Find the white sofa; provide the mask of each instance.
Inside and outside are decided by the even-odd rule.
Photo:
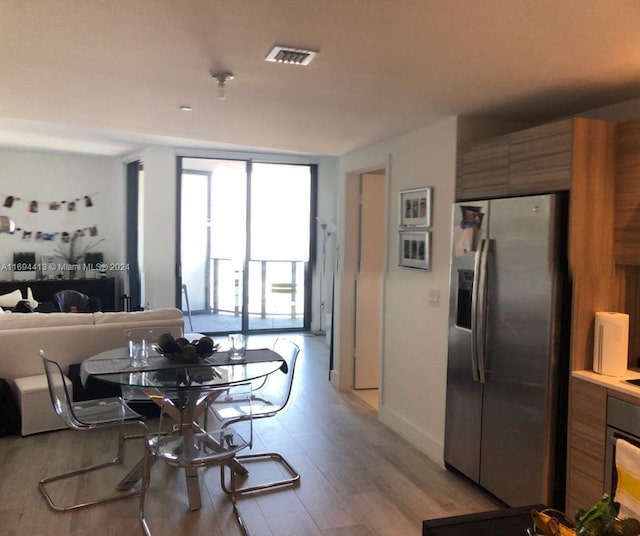
[[[90,356],[103,351],[125,345],[124,330],[139,327],[165,328],[173,332],[177,329],[184,330],[183,314],[179,309],[168,308],[140,312],[88,313],[0,313],[0,378],[7,379],[11,385],[16,378],[43,374],[44,370],[39,354],[40,349],[44,350],[48,357],[60,363],[66,373],[70,364],[79,363]]]

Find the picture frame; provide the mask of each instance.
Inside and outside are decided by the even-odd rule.
[[[400,191],[399,196],[399,209],[400,219],[399,223],[400,227],[420,227],[429,228],[432,224],[432,194],[433,188],[429,187],[404,190]]]
[[[401,230],[399,233],[399,266],[429,271],[431,267],[430,264],[430,252],[431,232],[424,230]]]
[[[36,277],[36,261],[35,263],[36,256],[35,252],[13,252],[13,281],[23,281],[34,280]]]
[[[64,278],[65,271],[64,266],[67,262],[62,256],[54,254],[52,255],[42,255],[40,267],[41,271],[38,275],[38,279],[59,279]]]

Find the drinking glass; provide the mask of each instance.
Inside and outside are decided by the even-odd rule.
[[[229,358],[233,360],[236,359],[240,359],[244,358],[246,349],[244,336],[241,334],[230,334],[228,338],[229,342]]]
[[[148,365],[149,359],[148,349],[147,345],[146,340],[142,339],[143,340],[137,341],[129,340],[129,353],[130,365],[134,368],[139,368]]]

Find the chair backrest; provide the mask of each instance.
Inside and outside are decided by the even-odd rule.
[[[78,420],[74,413],[70,396],[65,382],[65,378],[60,365],[56,362],[47,358],[44,351],[40,350],[40,356],[43,362],[51,400],[54,410],[65,423],[72,428],[76,429],[85,428],[86,426]]]
[[[90,312],[89,304],[90,300],[88,296],[78,291],[71,289],[66,289],[55,293],[54,296],[55,301],[58,308],[61,312],[70,312],[74,306],[77,312]]]
[[[178,327],[161,327],[141,326],[143,327],[127,328],[123,329],[123,344],[126,348],[130,341],[138,343],[146,341],[148,352],[153,355],[152,345],[156,344],[158,337],[164,333],[169,333],[175,338],[182,337],[182,329]],[[124,399],[128,401],[149,401],[148,397],[137,388],[125,386],[121,386],[121,392]]]
[[[291,394],[293,383],[295,367],[300,350],[298,346],[290,340],[283,338],[279,338],[274,342],[273,350],[283,358],[286,364],[282,371],[277,371],[269,375],[263,387],[255,393],[256,397],[262,398],[267,400],[271,403],[274,412],[279,411],[285,407],[289,400]]]
[[[230,398],[244,414],[243,419],[230,427],[223,426],[223,421],[217,418],[215,414],[207,412],[206,419],[195,426],[196,430],[189,440],[194,442],[195,448],[183,448],[184,434],[160,434],[152,447],[155,455],[170,464],[182,466],[201,465],[231,458],[237,452],[252,445],[252,413],[251,409],[252,391],[250,382],[223,387],[210,387],[198,389],[162,389],[162,408],[158,429],[163,430],[167,428],[163,421],[169,416],[171,424],[180,428],[193,426],[191,422],[176,422],[176,418],[190,420],[196,413],[206,399],[212,400]]]
[[[182,330],[178,327],[149,327],[141,326],[143,327],[127,328],[123,330],[124,345],[126,346],[129,341],[140,342],[144,339],[148,345],[155,344],[157,341],[158,337],[164,333],[170,333],[175,338],[181,337],[183,335]]]

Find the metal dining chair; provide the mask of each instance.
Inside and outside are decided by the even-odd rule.
[[[154,352],[153,346],[157,341],[159,336],[167,332],[175,338],[183,337],[183,330],[178,327],[161,327],[139,326],[137,327],[128,327],[123,330],[123,345],[127,348],[129,341],[138,342],[145,340],[150,353]],[[159,416],[159,407],[151,401],[149,397],[138,388],[122,385],[121,392],[123,399],[132,407],[146,417],[151,418],[155,418]]]
[[[281,369],[253,383],[252,406],[252,419],[258,419],[272,417],[284,409],[290,399],[293,383],[295,367],[300,350],[298,346],[288,339],[278,338],[272,349],[284,359],[285,363]],[[273,460],[279,463],[289,474],[288,478],[236,488],[234,494],[239,495],[279,487],[293,485],[299,481],[300,475],[290,463],[279,452],[262,452],[239,455],[235,458],[243,464],[255,461],[264,461]],[[245,419],[245,400],[237,399],[232,394],[209,401],[209,414],[212,414],[226,426],[232,425]],[[232,493],[226,483],[225,469],[221,474],[221,482],[223,490],[227,493]],[[235,474],[230,470],[232,479]]]
[[[190,304],[189,301],[187,285],[186,284],[182,284],[182,292],[184,296],[188,314],[188,317],[190,329],[193,333],[192,315],[191,314]]]
[[[145,462],[140,498],[139,519],[146,536],[150,536],[151,532],[145,516],[146,493],[151,481],[151,466],[153,461],[162,460],[171,466],[193,470],[187,473],[187,487],[191,487],[190,478],[198,479],[197,468],[219,464],[222,478],[225,464],[231,464],[238,453],[252,444],[252,412],[251,383],[222,388],[214,386],[191,389],[163,389],[159,394],[162,398],[160,419],[158,430],[170,430],[166,432],[148,436],[148,441],[150,456]],[[243,419],[233,426],[223,426],[219,420],[214,418],[205,419],[205,424],[196,423],[199,410],[206,401],[220,396],[226,396],[230,391],[241,404],[244,412]],[[247,530],[236,504],[236,474],[232,472],[230,487],[228,491],[233,505],[233,510],[243,534],[248,535]],[[166,420],[170,420],[171,424],[167,427]]]
[[[136,428],[138,437],[146,434],[146,426],[142,421],[142,416],[128,407],[122,398],[118,397],[98,399],[73,403],[68,391],[62,369],[58,363],[46,357],[44,351],[40,350],[40,356],[42,360],[47,378],[49,391],[53,407],[58,416],[72,429],[80,431],[90,431],[112,427],[118,429],[118,443],[116,456],[108,461],[84,467],[40,480],[39,488],[50,508],[57,511],[67,511],[97,504],[121,499],[141,494],[139,489],[122,492],[101,498],[62,506],[55,503],[47,489],[49,483],[70,478],[85,473],[101,469],[121,462],[126,428]],[[145,447],[144,453],[145,459],[149,450]]]

